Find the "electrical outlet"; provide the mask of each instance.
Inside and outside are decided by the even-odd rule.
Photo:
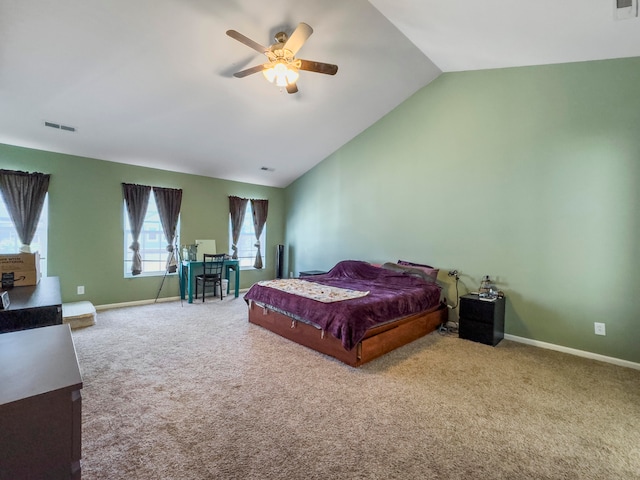
[[[595,322],[594,325],[594,330],[596,335],[600,335],[604,336],[606,335],[606,331],[605,324],[603,323]]]
[[[78,295],[82,295],[85,294],[85,287],[83,286],[77,286],[77,293]]]

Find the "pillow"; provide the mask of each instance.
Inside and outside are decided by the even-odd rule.
[[[397,264],[391,262],[387,262],[380,266],[385,269],[391,270],[395,272],[399,272],[401,273],[405,271],[405,268]]]
[[[402,260],[398,260],[398,265],[410,267],[416,269],[422,270],[426,275],[431,277],[436,282],[438,274],[440,270],[428,265],[420,264],[406,261]]]
[[[428,282],[433,283],[437,283],[435,277],[431,274],[427,274],[424,270],[407,266],[395,264],[390,262],[384,263],[381,267],[389,270],[400,273],[405,274],[416,276]]]

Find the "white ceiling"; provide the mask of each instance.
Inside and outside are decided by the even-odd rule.
[[[272,186],[286,186],[444,72],[640,56],[640,19],[614,20],[614,0],[370,0],[270,0],[0,0],[0,142],[105,160]],[[290,95],[267,82],[259,73],[239,80],[231,73],[263,62],[265,57],[225,35],[232,28],[266,46],[278,30],[292,31],[301,20],[313,26],[314,33],[298,53],[299,58],[337,64],[340,69],[335,77],[301,71],[298,94]],[[75,134],[42,126],[45,120],[78,128]],[[261,171],[263,165],[275,171]]]

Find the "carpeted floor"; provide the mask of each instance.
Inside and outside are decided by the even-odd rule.
[[[248,323],[244,300],[228,297],[223,301],[208,299],[205,304],[172,302],[98,312],[95,326],[74,331],[74,339],[83,376],[83,479],[585,479],[640,479],[640,372],[504,340],[495,348],[435,333],[355,370]]]

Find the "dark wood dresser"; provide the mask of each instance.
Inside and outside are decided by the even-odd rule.
[[[468,294],[460,297],[459,332],[459,337],[493,346],[497,345],[504,337],[505,302],[505,298],[498,298],[492,301],[487,301],[479,299],[477,295]]]
[[[16,287],[7,290],[10,301],[8,309],[0,310],[0,333],[11,332],[45,326],[63,324],[62,305],[59,277],[43,277],[37,285]]]
[[[3,334],[0,338],[0,480],[29,479],[81,479],[81,396],[82,380],[69,325],[56,325]]]

